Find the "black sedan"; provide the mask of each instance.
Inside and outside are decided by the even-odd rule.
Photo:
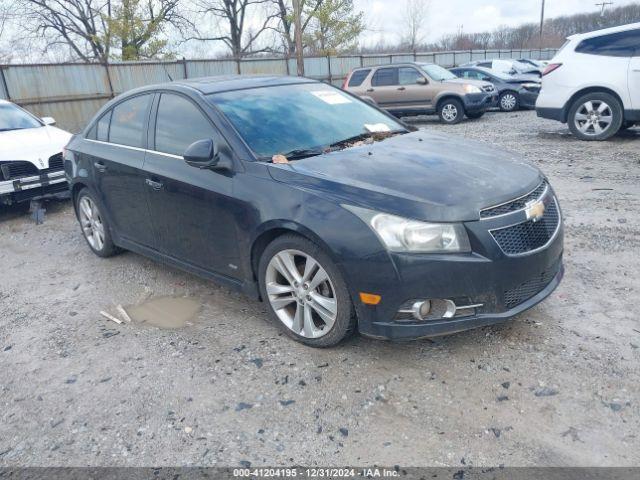
[[[420,131],[412,132],[388,114],[346,92],[309,79],[285,77],[222,77],[176,82],[133,90],[107,103],[81,133],[73,137],[65,152],[65,168],[82,232],[91,250],[104,258],[124,248],[231,286],[265,302],[272,317],[292,338],[312,346],[332,346],[356,329],[371,337],[398,339],[439,335],[503,321],[535,305],[554,291],[562,276],[562,223],[556,196],[541,171],[518,158],[485,145]]]
[[[497,106],[503,111],[513,111],[523,108],[531,109],[535,108],[536,100],[540,91],[541,85],[540,81],[532,81],[531,75],[506,74],[502,74],[490,69],[479,67],[459,67],[450,69],[457,77],[464,78],[477,79],[490,82],[495,86],[499,93],[499,97]]]

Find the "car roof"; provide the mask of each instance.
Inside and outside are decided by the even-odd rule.
[[[304,77],[269,75],[221,75],[217,76],[205,77],[183,80],[178,80],[165,83],[146,86],[135,90],[136,93],[165,88],[178,87],[182,86],[196,90],[205,95],[229,91],[272,86],[308,83],[320,83],[319,81]]]
[[[353,71],[361,70],[366,69],[370,69],[384,67],[393,67],[412,66],[416,67],[417,66],[432,65],[436,65],[432,62],[392,62],[394,63],[389,63],[372,65],[368,65],[354,68]]]
[[[603,35],[627,31],[629,30],[640,29],[640,21],[639,23],[635,23],[618,26],[579,34],[575,34],[568,37],[567,38],[571,40],[580,40],[599,36]]]

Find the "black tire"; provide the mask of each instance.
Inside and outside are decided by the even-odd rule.
[[[31,202],[29,201],[22,201],[24,202],[20,202],[12,204],[10,208],[15,212],[21,214],[26,214],[30,212],[30,206]]]
[[[603,92],[593,92],[584,95],[575,100],[572,104],[569,110],[567,120],[569,128],[575,137],[581,140],[590,141],[602,141],[608,139],[617,133],[620,129],[623,123],[623,111],[622,106],[617,98],[610,94]],[[592,102],[593,112],[598,112],[598,110],[604,103],[607,107],[603,112],[605,117],[611,116],[611,122],[603,129],[603,123],[597,122],[599,128],[602,128],[602,132],[597,133],[595,125],[587,126],[585,130],[581,130],[587,120],[580,120],[583,115],[589,115],[586,106],[588,102]],[[580,115],[580,118],[575,116]]]
[[[520,101],[519,96],[516,92],[510,91],[505,91],[500,94],[498,104],[501,111],[506,112],[510,112],[517,111],[520,107]]]
[[[299,342],[312,347],[330,347],[336,345],[354,333],[357,322],[355,311],[346,284],[341,273],[330,257],[319,246],[305,238],[295,234],[286,234],[275,239],[268,245],[260,258],[258,272],[261,297],[265,303],[271,318],[276,323],[292,338]],[[333,287],[337,308],[336,319],[328,332],[317,338],[311,338],[300,335],[287,326],[278,316],[271,304],[266,289],[267,267],[275,255],[286,250],[296,250],[310,256],[319,263],[328,275]],[[297,308],[297,304],[293,302],[289,308]]]
[[[110,229],[110,226],[107,219],[103,213],[104,209],[101,204],[90,191],[89,189],[83,188],[77,195],[75,199],[76,214],[78,219],[83,237],[92,251],[97,255],[101,257],[108,257],[112,256],[118,252],[118,249],[113,242]],[[85,233],[83,228],[80,210],[82,200],[87,198],[97,210],[97,217],[101,223],[103,228],[103,240],[101,246],[93,245]]]
[[[461,101],[454,98],[443,100],[438,106],[437,112],[441,122],[447,124],[458,124],[463,120],[465,113],[463,105]],[[450,115],[455,112],[454,116]]]
[[[484,111],[480,112],[472,112],[474,113],[468,112],[467,111],[466,116],[471,119],[478,119],[482,117],[485,113]]]

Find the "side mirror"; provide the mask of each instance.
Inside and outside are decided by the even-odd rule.
[[[42,117],[41,120],[44,124],[44,125],[51,126],[56,124],[56,120],[52,117]]]
[[[429,84],[425,77],[418,77],[416,80],[416,84],[423,85]]]
[[[184,159],[187,164],[194,167],[204,169],[213,169],[218,165],[220,157],[219,156],[217,144],[211,139],[206,139],[194,142],[187,148],[183,156]]]

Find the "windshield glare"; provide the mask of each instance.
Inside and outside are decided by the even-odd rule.
[[[0,103],[0,131],[18,130],[21,129],[37,128],[42,126],[42,124],[32,116],[16,106],[11,104]]]
[[[451,80],[457,78],[455,75],[446,69],[438,65],[432,64],[422,64],[421,67],[424,72],[431,78],[435,81],[440,81]]]
[[[402,125],[364,102],[354,98],[333,87],[324,84],[310,83],[256,88],[225,92],[209,95],[210,101],[222,111],[257,156],[269,159],[276,154],[284,154],[291,151],[323,148],[346,139],[374,131],[390,131],[405,130]]]

